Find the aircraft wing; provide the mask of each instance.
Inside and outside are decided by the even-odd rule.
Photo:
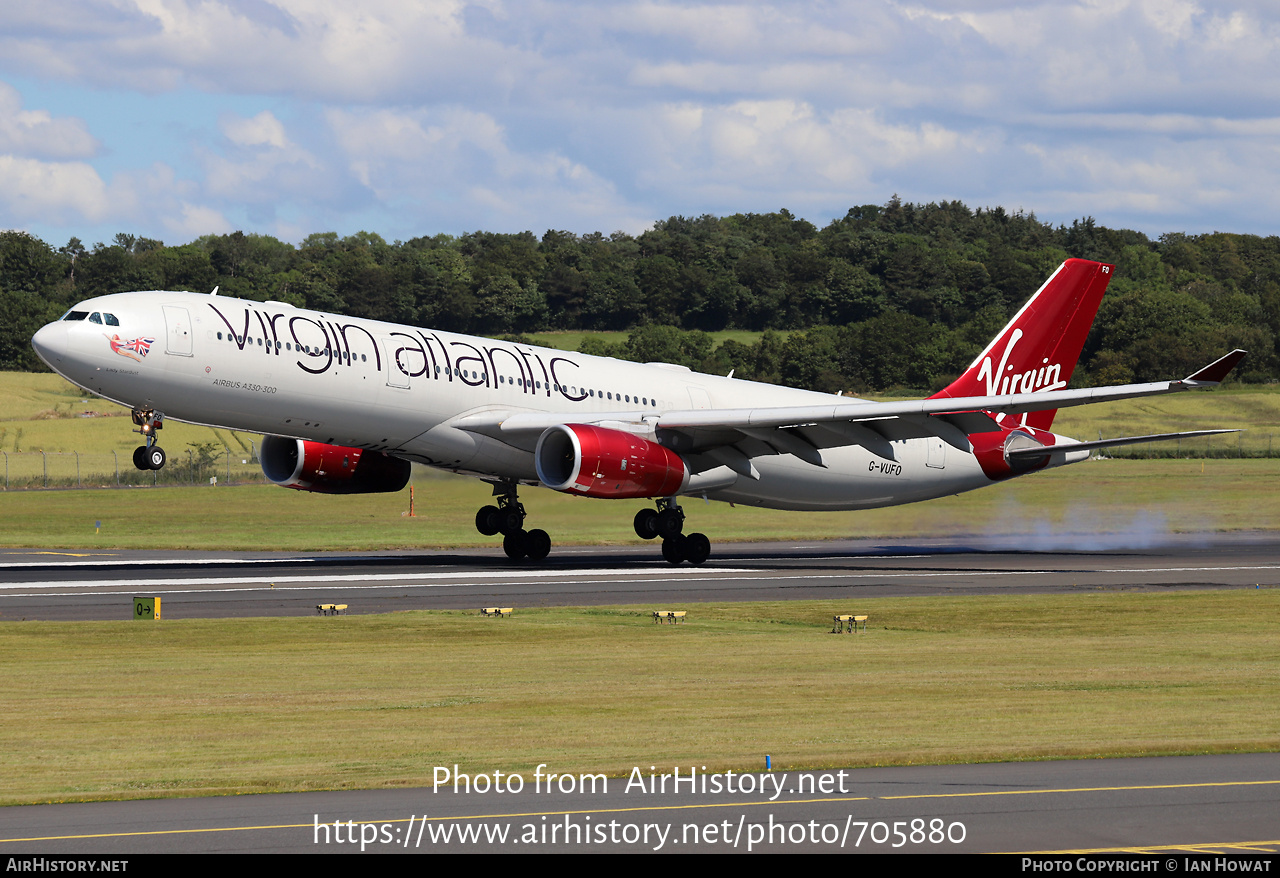
[[[969,451],[968,435],[1000,429],[992,414],[1018,414],[1216,387],[1247,353],[1237,349],[1183,379],[1130,385],[998,395],[881,402],[841,401],[811,406],[681,410],[658,413],[623,412],[583,414],[486,412],[460,418],[452,426],[498,438],[514,446],[532,450],[543,430],[563,424],[583,423],[640,433],[667,432],[672,448],[683,453],[703,453],[743,474],[752,474],[749,459],[762,454],[789,453],[822,467],[820,448],[859,444],[880,457],[892,459],[891,440],[935,436],[962,450]],[[1110,444],[1123,444],[1122,440],[1105,440]],[[1170,439],[1180,434],[1162,434]]]

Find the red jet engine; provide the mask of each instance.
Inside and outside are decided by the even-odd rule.
[[[320,493],[343,494],[394,492],[401,490],[408,483],[412,465],[407,461],[364,449],[331,445],[276,436],[266,436],[263,441],[260,456],[263,472],[270,481],[281,486]]]
[[[549,428],[540,436],[535,453],[536,472],[543,484],[555,490],[602,498],[644,498],[673,496],[688,483],[689,471],[681,457],[664,446],[628,432],[580,424],[567,424]]]

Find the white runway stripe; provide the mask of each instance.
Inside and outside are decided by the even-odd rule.
[[[206,586],[274,583],[279,584],[336,583],[426,583],[443,580],[458,580],[461,586],[484,580],[518,580],[542,578],[554,581],[567,577],[621,577],[652,576],[657,572],[666,572],[668,568],[630,568],[626,569],[477,571],[387,574],[311,575],[286,575],[275,577],[269,575],[226,577],[152,577],[142,576],[126,579],[99,580],[31,581],[0,584],[0,590],[68,588],[119,588],[152,589],[163,586]],[[745,574],[757,571],[731,568],[683,568],[669,568],[672,574],[678,573],[682,579],[691,575],[703,577],[721,574]]]

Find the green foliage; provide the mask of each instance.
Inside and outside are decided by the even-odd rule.
[[[167,468],[171,470],[168,474],[176,482],[196,484],[207,483],[211,477],[217,475],[218,465],[224,453],[223,444],[211,443],[193,443],[180,455],[173,455],[167,464]]]

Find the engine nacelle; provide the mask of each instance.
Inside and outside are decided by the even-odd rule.
[[[688,484],[689,470],[680,456],[664,446],[627,432],[580,424],[568,424],[548,428],[539,439],[535,453],[536,471],[541,482],[551,489],[605,498],[642,498],[672,496]]]
[[[357,448],[337,446],[276,436],[266,436],[262,444],[260,458],[264,474],[274,484],[306,491],[334,494],[397,492],[407,484],[411,473],[411,463],[380,453]]]

